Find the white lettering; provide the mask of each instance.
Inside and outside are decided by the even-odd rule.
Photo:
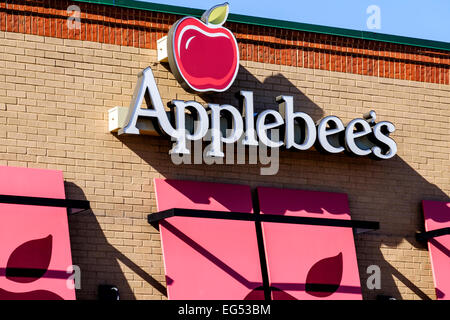
[[[335,116],[327,116],[320,121],[317,127],[318,135],[318,140],[321,148],[325,151],[332,153],[339,153],[344,151],[344,147],[340,145],[339,138],[339,133],[344,132],[345,128],[341,120]],[[332,140],[332,142],[329,141]]]
[[[345,141],[347,150],[352,153],[358,156],[363,156],[367,155],[371,153],[371,149],[365,145],[364,146],[363,138],[367,136],[371,132],[371,128],[369,124],[363,119],[353,119],[347,126],[345,132]]]
[[[238,96],[242,109],[242,114],[232,105],[208,104],[210,116],[203,105],[195,101],[171,100],[171,113],[166,112],[151,69],[146,67],[138,76],[138,80],[124,127],[119,130],[119,134],[162,133],[169,135],[174,142],[169,154],[188,155],[192,152],[186,141],[198,141],[197,148],[202,148],[201,139],[212,141],[193,163],[199,163],[202,159],[210,159],[213,163],[217,163],[214,159],[224,158],[223,145],[239,144],[240,156],[246,145],[251,149],[265,147],[272,148],[271,153],[283,146],[305,151],[315,145],[318,150],[334,153],[339,153],[345,150],[357,156],[370,155],[378,159],[391,159],[397,152],[397,144],[388,135],[396,130],[392,123],[384,121],[377,124],[375,111],[371,111],[360,118],[354,119],[345,126],[337,116],[328,116],[319,121],[316,127],[313,120],[308,114],[301,112],[294,112],[294,101],[292,96],[280,96],[276,98],[280,112],[269,109],[265,110],[258,115],[254,114],[253,91],[240,91]],[[185,163],[186,159],[174,157],[176,164]],[[250,151],[249,164],[256,161]],[[148,108],[140,108],[144,101]],[[230,148],[228,154],[234,154],[234,149]],[[284,133],[284,137],[279,137],[278,132]],[[240,162],[245,162],[245,158],[240,158]]]
[[[294,147],[299,150],[307,150],[313,146],[317,136],[316,129],[314,122],[310,116],[305,113],[301,112],[293,112],[293,96],[280,96],[276,99],[279,104],[279,108],[280,114],[284,117],[285,125],[285,140],[286,148]],[[295,118],[304,120],[297,123],[300,128],[300,141],[304,140],[300,144],[295,142],[295,125],[297,121]]]
[[[277,148],[283,145],[283,141],[272,141],[268,136],[268,130],[272,129],[282,125],[284,123],[281,114],[273,110],[265,110],[258,116],[256,125],[258,136],[262,143],[269,147],[273,148]],[[275,120],[275,122],[269,123],[265,123],[268,116],[272,116]]]

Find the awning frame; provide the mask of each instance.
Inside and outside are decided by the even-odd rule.
[[[449,235],[450,233],[450,227],[444,227],[446,228],[442,228],[429,231],[425,232],[420,232],[416,233],[416,240],[420,242],[426,242],[433,238],[445,235]]]
[[[67,215],[77,214],[91,209],[89,201],[85,200],[81,200],[59,199],[55,198],[33,197],[26,196],[6,195],[0,195],[0,203],[7,204],[29,205],[36,206],[58,207],[67,208]]]
[[[363,233],[374,230],[378,230],[380,226],[379,222],[371,221],[350,220],[308,217],[289,216],[268,214],[260,214],[237,212],[232,212],[205,210],[175,208],[153,213],[148,215],[148,223],[155,227],[157,229],[159,229],[159,221],[173,217],[209,218],[214,219],[235,220],[259,222],[285,223],[290,224],[316,225],[327,226],[352,228],[355,234]]]

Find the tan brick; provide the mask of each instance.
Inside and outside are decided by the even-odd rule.
[[[345,122],[360,116],[371,108],[376,110],[379,121],[392,121],[398,128],[392,135],[399,145],[399,153],[395,159],[383,162],[340,156],[324,156],[315,151],[281,152],[279,173],[274,176],[259,176],[259,166],[198,166],[192,168],[173,165],[168,155],[169,143],[164,138],[143,136],[121,138],[107,132],[107,110],[118,105],[129,106],[139,71],[145,66],[152,66],[164,104],[173,99],[195,100],[204,104],[213,98],[191,94],[182,89],[169,71],[156,61],[156,51],[91,42],[0,32],[0,38],[6,40],[0,51],[0,164],[44,168],[62,169],[67,183],[68,198],[86,198],[91,201],[92,215],[69,217],[73,262],[82,266],[86,285],[92,287],[76,293],[81,298],[94,298],[100,270],[105,270],[104,280],[113,283],[119,278],[128,283],[132,291],[131,298],[167,299],[163,295],[123,264],[107,257],[112,252],[122,252],[143,270],[165,285],[161,246],[159,233],[145,221],[147,214],[156,210],[154,189],[151,180],[156,177],[249,184],[253,187],[265,185],[348,193],[352,219],[380,221],[381,230],[356,236],[355,240],[364,298],[375,298],[377,294],[364,287],[365,271],[368,265],[377,264],[382,267],[383,291],[398,298],[419,299],[418,295],[389,271],[390,265],[429,297],[435,298],[430,261],[427,250],[416,246],[413,236],[418,227],[423,225],[419,203],[423,198],[448,199],[450,184],[448,173],[450,151],[448,123],[449,86],[381,78],[327,71],[242,61],[251,78],[239,76],[239,89],[254,90],[255,104],[258,108],[276,107],[275,97],[284,91],[296,95],[296,109],[316,116],[337,115]],[[237,104],[237,100],[226,95],[213,95],[221,103]]]

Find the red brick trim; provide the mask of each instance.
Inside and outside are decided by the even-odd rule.
[[[404,45],[313,33],[243,24],[227,23],[226,26],[233,31],[239,43],[241,60],[350,73],[406,80],[445,84],[450,84],[450,53],[442,50],[436,50]],[[75,39],[127,46],[156,49],[156,40],[166,35],[171,25],[180,17],[175,15],[117,7],[60,0],[9,0],[0,3],[0,31],[14,32],[69,39]],[[81,10],[81,30],[69,30],[66,23],[68,16],[67,9],[70,4],[77,4]]]

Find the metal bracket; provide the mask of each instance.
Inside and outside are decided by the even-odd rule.
[[[24,196],[4,195],[0,195],[0,203],[8,204],[31,205],[36,206],[59,207],[67,208],[68,215],[80,213],[90,209],[90,202],[86,200],[80,200],[58,199],[54,198],[32,197]]]
[[[416,233],[416,240],[420,242],[425,242],[433,238],[441,236],[450,234],[450,227],[444,227],[446,228],[436,229],[431,231],[423,232]]]
[[[159,221],[176,216],[181,217],[204,218],[234,220],[261,222],[263,222],[297,224],[310,225],[316,225],[340,227],[352,228],[356,234],[379,229],[379,222],[369,221],[335,219],[308,217],[285,216],[281,215],[244,213],[240,212],[230,212],[203,210],[173,208],[171,209],[154,213],[148,215],[148,223],[158,229]]]

